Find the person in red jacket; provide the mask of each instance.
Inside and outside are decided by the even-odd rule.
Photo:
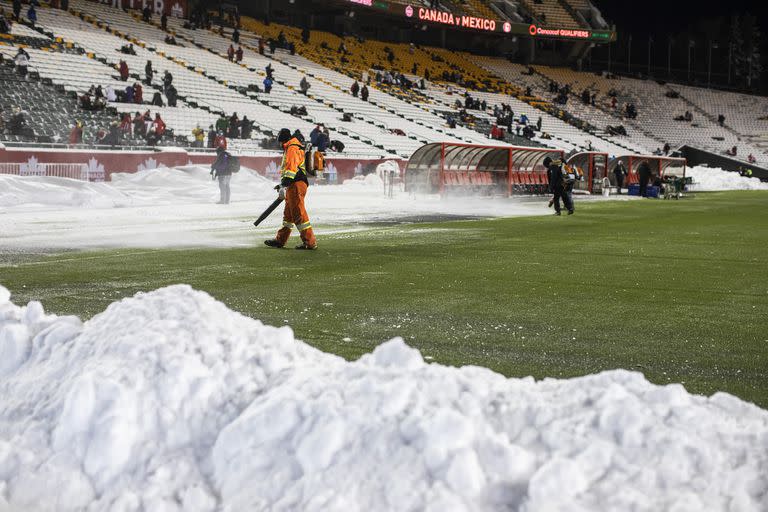
[[[225,151],[227,148],[227,140],[223,132],[219,130],[214,140],[214,148],[218,149],[219,148],[223,148]]]
[[[130,113],[124,113],[119,128],[122,134],[126,135],[130,135],[132,131],[132,121]]]
[[[308,179],[306,170],[304,145],[299,139],[300,135],[295,136],[286,127],[279,132],[278,139],[285,151],[281,165],[281,182],[278,189],[280,197],[285,198],[285,205],[283,223],[275,238],[264,242],[268,247],[279,248],[284,247],[288,240],[294,227],[298,229],[303,243],[295,249],[306,250],[313,250],[317,248],[317,243],[304,202],[308,186]]]
[[[136,83],[134,85],[134,100],[136,104],[142,104],[143,102],[143,89],[141,85],[142,84]]]
[[[119,67],[120,79],[123,81],[127,81],[129,76],[129,69],[126,62],[124,60],[120,60],[119,63]]]
[[[227,52],[228,59],[231,61],[233,61],[235,55],[235,51],[232,45],[230,44],[228,49]]]
[[[162,119],[159,113],[156,113],[155,119],[153,123],[153,126],[157,137],[160,138],[163,136],[166,130],[166,125]]]

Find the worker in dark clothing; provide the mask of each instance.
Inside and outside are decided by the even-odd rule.
[[[553,199],[554,201],[555,215],[560,216],[561,212],[560,200],[562,199],[565,207],[570,215],[574,213],[573,205],[567,190],[567,186],[562,167],[562,161],[558,159],[553,161],[550,157],[545,157],[544,164],[548,171],[548,176],[550,180],[550,189],[554,196]]]
[[[210,173],[213,179],[218,179],[220,192],[220,199],[218,204],[229,204],[231,195],[230,184],[232,174],[231,163],[233,156],[222,147],[216,148],[217,157],[212,165]]]
[[[638,167],[639,189],[639,195],[642,197],[647,197],[647,188],[649,180],[651,175],[651,171],[647,161],[643,161]]]
[[[617,189],[618,194],[621,194],[621,189],[623,185],[625,177],[627,174],[627,172],[622,161],[619,161],[613,171],[615,178]]]

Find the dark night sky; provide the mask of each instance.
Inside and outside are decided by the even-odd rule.
[[[768,19],[768,1],[764,0],[644,0],[640,2],[628,2],[620,0],[592,0],[608,21],[616,24],[619,31],[637,33],[685,31],[689,27],[695,27],[701,20],[726,19],[735,14],[750,13],[759,17],[764,33]]]

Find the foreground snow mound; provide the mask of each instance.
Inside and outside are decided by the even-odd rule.
[[[724,170],[719,168],[712,168],[701,166],[696,166],[687,170],[686,175],[692,177],[694,181],[694,185],[693,190],[698,191],[748,190],[768,190],[768,183],[763,183],[757,178],[751,178],[740,176],[738,173]]]
[[[395,338],[354,363],[320,352],[295,339],[288,328],[273,328],[231,311],[206,294],[184,286],[173,286],[120,301],[83,325],[77,318],[46,315],[38,302],[20,308],[11,302],[9,292],[0,286],[0,510],[179,510],[202,511],[511,510],[530,511],[545,510],[767,510],[768,498],[768,412],[722,393],[709,398],[690,395],[679,385],[661,387],[650,384],[638,373],[614,371],[572,380],[508,379],[476,366],[458,369],[425,363],[419,352]]]

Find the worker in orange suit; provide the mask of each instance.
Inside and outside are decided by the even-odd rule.
[[[270,247],[280,248],[284,247],[288,240],[294,227],[298,229],[303,243],[295,248],[301,250],[313,250],[317,248],[317,244],[309,218],[305,208],[304,201],[308,186],[308,181],[305,163],[305,155],[303,143],[287,129],[283,128],[279,133],[278,140],[284,150],[283,159],[281,165],[281,182],[278,189],[280,197],[285,199],[285,206],[282,226],[275,239],[266,240],[265,244]]]

